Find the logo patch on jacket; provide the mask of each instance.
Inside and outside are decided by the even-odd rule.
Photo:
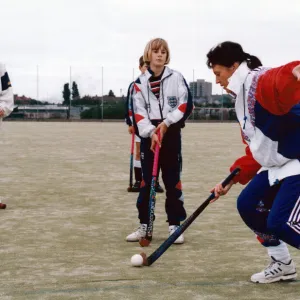
[[[242,136],[245,141],[250,142],[251,142],[250,138],[245,134],[243,130],[242,131]]]
[[[172,108],[175,108],[178,104],[178,100],[176,96],[168,96],[167,98],[169,106]]]

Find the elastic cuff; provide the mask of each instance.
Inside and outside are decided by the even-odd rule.
[[[155,132],[155,127],[150,133],[150,138],[152,138],[152,137]]]
[[[171,122],[167,119],[166,118],[163,122],[165,123],[168,128],[171,124]]]

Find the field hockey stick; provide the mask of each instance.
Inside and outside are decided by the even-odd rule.
[[[133,181],[133,164],[134,148],[134,143],[135,135],[136,134],[132,133],[131,144],[130,161],[130,168],[129,183],[129,187],[127,189],[128,192],[131,192],[132,191]]]
[[[152,239],[153,231],[154,219],[154,215],[156,199],[156,186],[158,169],[159,155],[160,147],[158,143],[156,143],[154,158],[151,184],[149,202],[149,210],[148,208],[149,214],[149,223],[147,227],[147,229],[146,236],[141,238],[138,243],[143,247],[149,246],[150,243]],[[157,134],[159,141],[160,139],[160,132],[158,132]]]
[[[192,223],[209,204],[211,200],[215,199],[215,195],[213,191],[210,196],[204,201],[188,219],[177,228],[175,232],[158,247],[147,259],[147,257],[145,253],[140,253],[143,258],[143,265],[148,266],[152,265],[174,242]],[[240,168],[236,168],[222,183],[223,188],[224,187],[229,184],[232,179],[240,172]]]

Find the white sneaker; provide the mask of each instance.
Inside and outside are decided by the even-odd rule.
[[[147,224],[140,224],[136,231],[130,234],[126,237],[126,241],[131,242],[138,242],[140,239],[141,238],[146,236],[147,228]]]
[[[273,257],[272,258],[271,256],[272,260],[270,264],[266,269],[259,273],[257,273],[251,276],[251,281],[255,283],[270,283],[279,281],[292,280],[296,279],[297,278],[297,274],[295,266],[293,261],[291,259],[288,264],[278,261]]]
[[[184,236],[182,233],[174,242],[174,244],[183,244],[184,242]],[[177,225],[170,225],[169,228],[169,236],[173,234],[179,226]]]

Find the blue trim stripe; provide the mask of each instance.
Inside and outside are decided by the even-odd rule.
[[[255,106],[255,126],[261,130],[265,136],[269,138],[273,141],[278,142],[278,152],[285,157],[291,159],[300,159],[300,104],[298,104],[291,109],[290,112],[284,115],[274,115],[272,114],[261,106],[257,100]]]
[[[184,77],[183,79],[184,83],[187,89],[188,95],[186,111],[185,112],[183,118],[184,121],[190,116],[193,110],[193,98],[187,83]]]

